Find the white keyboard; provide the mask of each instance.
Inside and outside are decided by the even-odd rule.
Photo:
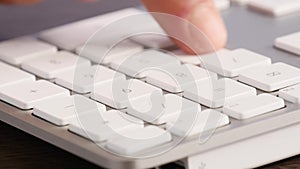
[[[272,62],[271,58],[244,48],[226,49],[199,56],[188,55],[177,49],[169,38],[148,35],[127,39],[114,48],[103,58],[99,54],[108,50],[111,44],[106,41],[95,44],[84,44],[97,29],[108,23],[123,17],[142,13],[139,9],[129,8],[39,32],[37,38],[26,36],[0,42],[0,110],[5,112],[0,117],[9,123],[23,123],[17,126],[34,135],[103,167],[118,168],[149,168],[175,161],[179,161],[193,155],[290,125],[299,122],[300,84],[300,68],[281,62]],[[254,8],[279,16],[298,11],[300,3],[296,0],[285,1],[275,0],[234,0]],[[275,46],[283,50],[300,55],[300,32],[274,39]],[[152,18],[147,18],[148,23],[139,29],[165,33]],[[230,1],[216,0],[217,7],[222,11],[230,7]],[[212,136],[211,141],[199,146],[199,137],[208,138]]]

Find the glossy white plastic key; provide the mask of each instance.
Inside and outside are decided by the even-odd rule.
[[[94,91],[92,91],[91,97],[96,100],[109,106],[117,109],[121,109],[125,108],[130,104],[132,104],[137,100],[141,99],[146,101],[150,99],[151,99],[151,95],[155,93],[163,95],[162,94],[162,90],[158,88],[143,82],[139,80],[134,79],[126,81],[124,80],[116,80],[105,83],[96,87]]]
[[[122,59],[123,59],[132,55],[136,53],[140,52],[144,49],[141,45],[128,41],[124,41],[114,46],[112,45],[105,44],[105,42],[92,44],[89,43],[76,49],[76,53],[81,56],[85,57],[98,64],[104,64],[109,65],[113,60]]]
[[[56,97],[69,96],[69,91],[65,89],[47,81],[41,80],[25,83],[20,83],[3,87],[1,88],[0,95],[0,99],[19,108],[24,109],[30,109],[34,107],[37,103],[46,99],[48,99]]]
[[[100,85],[107,82],[120,79],[125,80],[125,75],[115,71],[103,66],[96,65],[94,66],[84,66],[80,67],[60,73],[56,76],[55,83],[65,87],[78,93],[88,93],[90,92],[99,85]]]
[[[186,86],[199,81],[204,80],[213,79],[217,79],[217,74],[208,71],[200,67],[194,65],[188,64],[185,64],[181,65],[173,65],[163,66],[155,70],[151,70],[147,73],[146,82],[152,84],[170,92],[176,93],[181,92],[185,89]]]
[[[256,95],[256,89],[231,79],[224,78],[219,80],[215,80],[201,81],[197,83],[197,86],[192,86],[184,91],[183,96],[191,100],[211,108],[216,108],[221,107],[226,103],[230,101],[235,99],[239,99],[244,97],[248,97],[254,95]]]
[[[236,119],[241,119],[239,120],[251,118],[257,116],[276,110],[285,107],[284,100],[275,96],[268,94],[261,94],[257,96],[251,96],[237,100],[231,102],[225,105],[223,109],[223,112],[232,117]]]
[[[164,97],[165,99],[163,103],[155,105],[155,104],[147,102],[142,103],[138,105],[139,107],[131,108],[133,107],[128,107],[126,111],[127,113],[132,115],[149,123],[156,124],[161,124],[170,122],[175,120],[179,118],[181,114],[186,113],[192,112],[196,113],[201,112],[201,108],[200,104],[193,102],[179,96],[172,94],[166,94]],[[152,106],[160,106],[163,108],[152,108]]]
[[[19,37],[21,38],[17,38],[1,42],[0,45],[0,59],[6,62],[14,65],[18,65],[22,63],[23,61],[37,57],[39,57],[45,55],[49,55],[53,54],[57,52],[57,48],[56,47],[41,41],[35,39],[31,37]]]
[[[134,37],[130,38],[134,41],[138,43],[147,47],[152,48],[158,49],[165,48],[172,46],[174,46],[174,44],[168,36],[163,32],[161,28],[156,28],[160,31],[161,29],[161,34],[151,34],[141,35]]]
[[[100,142],[109,140],[118,137],[122,131],[127,130],[138,130],[144,127],[143,121],[139,120],[124,113],[119,111],[111,110],[106,112],[92,111],[83,114],[75,119],[69,126],[69,130],[81,136],[89,139],[95,142]]]
[[[271,65],[254,69],[248,69],[247,71],[243,71],[240,75],[238,79],[242,82],[250,85],[265,91],[273,91],[287,87],[295,84],[300,83],[300,69],[297,68],[286,64],[284,63],[280,63],[280,62]]]
[[[300,104],[300,84],[292,86],[291,86],[284,89],[279,90],[279,94],[278,92],[279,97],[280,97],[288,101],[293,103]]]
[[[277,38],[275,41],[275,45],[276,47],[281,49],[295,54],[300,55],[300,32],[296,32],[298,33],[295,33],[281,37]]]
[[[146,50],[146,51],[135,54],[123,60],[118,60],[112,61],[111,66],[114,69],[128,75],[132,77],[141,78],[146,77],[148,70],[158,68],[161,66],[169,65],[173,64],[177,65],[181,64],[179,60],[167,54],[153,50]]]
[[[206,68],[223,76],[229,77],[233,77],[237,76],[243,71],[249,69],[255,69],[255,67],[263,66],[272,64],[271,63],[271,59],[262,55],[255,53],[245,49],[235,49],[237,50],[216,53],[215,55],[208,55],[201,57],[202,62],[202,66]]]
[[[108,141],[106,147],[116,153],[123,155],[130,155],[152,148],[165,144],[171,141],[172,139],[171,134],[168,132],[162,129],[155,126],[148,126],[144,128],[143,128],[127,130],[123,132],[121,136],[113,140]]]
[[[167,125],[167,130],[171,132],[173,134],[182,137],[188,136],[192,136],[205,132],[209,130],[214,130],[221,127],[226,125],[230,123],[228,116],[216,110],[211,109],[207,109],[201,112],[199,112],[196,116],[192,114],[190,118],[186,115],[183,117]]]
[[[230,0],[214,0],[216,6],[218,10],[225,10],[229,8],[230,6]]]
[[[39,34],[39,38],[40,38],[53,44],[54,44],[60,48],[63,49],[72,51],[81,46],[95,33],[100,30],[103,25],[110,23],[117,19],[132,15],[139,14],[140,12],[141,11],[133,8],[128,8],[126,9],[98,16],[80,21],[57,27],[43,31]]]
[[[22,63],[21,67],[26,70],[33,73],[38,76],[47,79],[51,79],[55,78],[61,73],[68,70],[83,66],[88,66],[91,64],[89,60],[83,58],[71,53],[64,51],[62,51],[55,54],[45,56],[28,60]]]
[[[54,124],[60,126],[71,124],[69,123],[75,120],[74,119],[92,110],[97,110],[101,112],[102,112],[106,111],[106,107],[104,105],[92,100],[80,95],[75,95],[71,96],[61,97],[53,99],[48,99],[44,101],[37,103],[33,110],[33,114]]]
[[[281,16],[293,13],[300,11],[300,1],[296,0],[251,0],[248,4],[250,7],[272,15],[275,16]]]
[[[14,67],[6,64],[2,62],[0,62],[0,87],[1,87],[18,83],[31,82],[35,81],[35,76],[32,75],[28,73]]]

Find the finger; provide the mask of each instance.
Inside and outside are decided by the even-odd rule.
[[[40,0],[0,0],[0,4],[28,4],[40,2]]]
[[[227,39],[227,34],[226,29],[218,11],[215,6],[213,0],[167,0],[169,1],[161,0],[142,0],[147,9],[151,12],[156,12],[165,13],[177,16],[187,20],[189,22],[202,32],[204,36],[191,36],[191,32],[186,32],[192,30],[180,25],[172,25],[166,20],[159,17],[155,17],[168,34],[177,34],[175,33],[183,34],[183,38],[189,42],[188,44],[184,44],[176,40],[175,43],[185,51],[189,53],[196,53],[198,54],[210,52],[213,50],[217,50],[224,47],[226,43]],[[202,48],[195,47],[195,45],[201,45]],[[208,42],[210,42],[210,48]],[[190,48],[192,47],[193,51]]]

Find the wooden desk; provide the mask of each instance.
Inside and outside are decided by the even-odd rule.
[[[56,147],[17,129],[6,124],[7,123],[0,122],[0,129],[1,133],[0,138],[0,169],[32,169],[39,168],[48,169],[52,168],[58,169],[81,168],[96,169],[100,169],[100,168],[82,159],[75,156]],[[262,167],[259,169],[295,169],[300,168],[300,155],[295,157],[291,158]],[[181,167],[176,166],[172,165],[168,165],[162,168],[165,169],[181,169]]]

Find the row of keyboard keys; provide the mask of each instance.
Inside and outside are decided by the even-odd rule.
[[[26,60],[45,55],[49,55],[54,54],[58,51],[56,47],[41,41],[39,41],[31,37],[21,37],[19,38],[13,39],[1,42],[0,45],[0,59],[4,61],[13,65],[19,65]]]
[[[78,56],[68,52],[63,51],[50,55],[42,56],[37,58],[31,59],[23,62],[21,66],[24,69],[36,75],[45,79],[51,79],[55,78],[61,73],[68,70],[83,66],[88,66],[91,64],[89,60],[79,57]]]

